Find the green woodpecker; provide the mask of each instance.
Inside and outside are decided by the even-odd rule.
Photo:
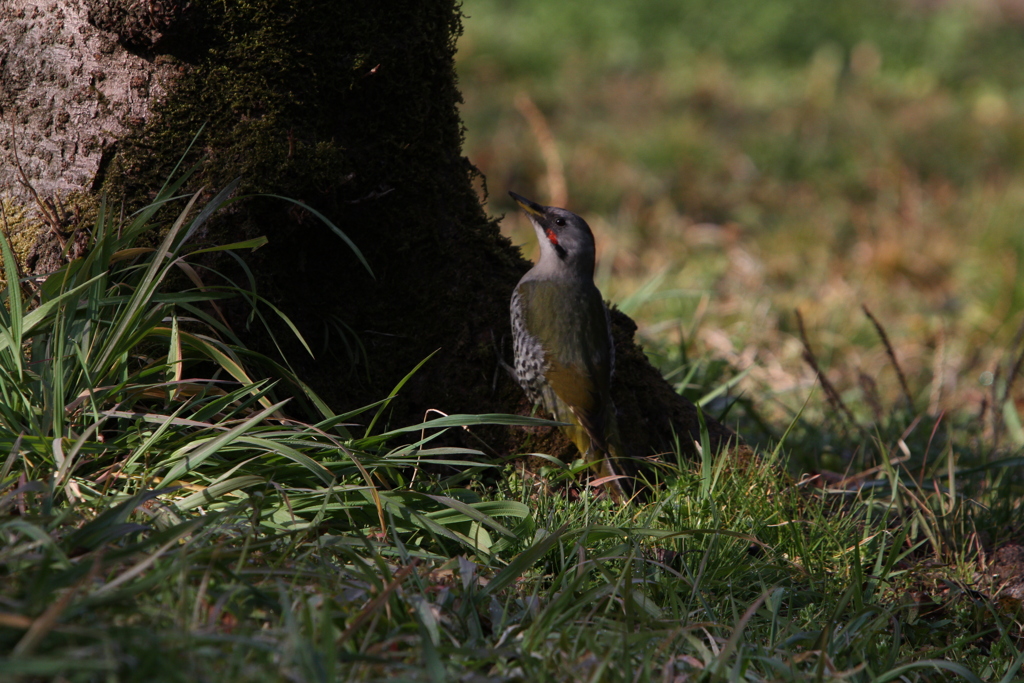
[[[534,404],[551,413],[556,420],[571,424],[563,429],[602,479],[617,475],[613,463],[619,450],[614,407],[609,393],[615,358],[608,311],[594,282],[595,250],[593,233],[581,217],[561,208],[542,206],[510,191],[511,196],[527,213],[540,243],[540,259],[518,282],[511,299],[511,318],[514,341],[515,371],[518,381]],[[610,478],[606,485],[613,498],[619,502],[625,496],[617,478]]]

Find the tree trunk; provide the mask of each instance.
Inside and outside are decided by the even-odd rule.
[[[496,347],[510,360],[509,295],[528,265],[484,213],[473,187],[475,169],[461,154],[462,133],[453,58],[461,20],[455,0],[409,0],[381,3],[328,0],[61,0],[0,0],[0,106],[10,134],[3,136],[8,160],[0,169],[0,186],[14,206],[34,203],[30,184],[62,221],[87,212],[91,197],[101,193],[131,209],[146,201],[161,185],[197,133],[203,129],[185,162],[200,164],[193,186],[216,191],[240,175],[242,192],[286,195],[323,212],[359,246],[374,271],[372,278],[338,236],[309,214],[277,199],[255,198],[240,204],[199,239],[222,242],[266,234],[271,245],[246,258],[259,290],[295,321],[314,350],[313,359],[295,343],[283,343],[284,355],[301,376],[337,410],[348,410],[381,399],[420,361],[437,351],[392,402],[390,420],[397,426],[419,421],[429,408],[449,413],[530,412],[523,393],[499,366]],[[670,449],[676,433],[685,447],[700,437],[695,407],[674,393],[635,344],[632,321],[617,312],[613,317],[618,363],[613,390],[626,451],[639,458]],[[537,450],[565,455],[572,449],[558,432],[495,428],[480,432],[497,453]],[[735,438],[725,427],[708,418],[713,444]],[[265,352],[275,347],[255,330],[249,338]]]

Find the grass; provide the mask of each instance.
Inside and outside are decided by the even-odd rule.
[[[967,469],[956,463],[956,443],[939,437],[923,445],[911,429],[899,442],[909,458],[881,431],[872,442],[878,466],[833,486],[785,474],[779,448],[757,460],[710,454],[699,464],[676,457],[647,501],[616,507],[584,485],[579,469],[547,472],[547,483],[509,463],[499,477],[482,475],[497,465],[479,453],[432,446],[442,429],[480,424],[542,424],[517,416],[452,416],[385,432],[375,428],[386,399],[357,415],[334,415],[284,368],[245,349],[217,312],[230,295],[261,301],[243,287],[201,279],[192,290],[164,294],[157,285],[175,268],[198,274],[191,262],[210,247],[190,247],[188,238],[229,196],[226,190],[204,208],[175,194],[179,181],[125,225],[101,211],[87,255],[44,279],[8,286],[1,386],[7,394],[0,430],[7,451],[0,477],[2,673],[13,680],[577,680],[642,681],[687,678],[767,680],[929,680],[945,676],[1010,682],[1021,670],[1019,612],[1004,606],[974,575],[978,528],[1013,523],[1017,457]],[[156,248],[134,243],[157,226],[157,207],[186,203]],[[290,397],[303,397],[315,420],[299,410]],[[10,251],[2,244],[9,273],[18,271]]]
[[[223,246],[191,243],[202,222],[232,200],[230,186],[205,205],[181,192],[187,173],[165,186],[152,206],[124,220],[101,210],[84,256],[42,280],[10,278],[0,317],[0,677],[13,680],[821,681],[1014,681],[1022,678],[1022,610],[983,569],[986,554],[1021,535],[1022,430],[1015,403],[1018,358],[1015,208],[1020,194],[1013,145],[1017,71],[985,66],[1017,49],[1012,29],[953,5],[928,12],[876,2],[823,7],[797,0],[756,7],[735,3],[587,5],[471,0],[461,63],[470,156],[485,169],[492,188],[561,192],[592,222],[602,240],[601,287],[639,320],[652,357],[678,389],[717,415],[726,411],[756,443],[759,458],[705,452],[699,463],[668,453],[649,497],[618,508],[593,492],[580,463],[529,474],[518,463],[436,445],[444,429],[544,423],[512,415],[450,416],[398,428],[380,424],[389,397],[352,414],[335,415],[282,364],[249,351],[222,311],[248,310],[251,325],[277,314],[251,288],[199,267],[204,251],[256,249],[262,240]],[[193,285],[174,293],[159,286],[177,270]],[[832,395],[823,395],[804,356],[822,368]],[[503,223],[525,243],[523,228],[512,215]],[[3,241],[5,273],[19,270]]]
[[[893,400],[901,391],[872,323],[858,311],[866,303],[887,329],[916,401],[926,402],[929,413],[979,411],[993,370],[1007,355],[1022,315],[1019,224],[1024,172],[1019,142],[1024,123],[1018,104],[1024,96],[1019,72],[1005,68],[1024,54],[1019,27],[1005,8],[944,3],[933,7],[883,0],[837,6],[796,0],[769,4],[680,2],[551,6],[542,2],[469,0],[459,65],[467,127],[466,153],[488,177],[493,212],[509,212],[503,225],[515,242],[533,250],[533,233],[505,196],[506,187],[548,202],[553,195],[585,215],[598,233],[603,289],[613,301],[625,300],[658,278],[658,293],[636,312],[646,339],[667,372],[706,354],[748,374],[739,388],[759,399],[768,421],[785,424],[799,409],[815,377],[803,360],[793,311],[800,309],[829,376],[845,393],[860,394],[860,373],[873,378],[883,399]]]

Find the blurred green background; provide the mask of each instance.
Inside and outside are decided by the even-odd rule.
[[[886,329],[919,409],[978,412],[990,390],[993,370],[1010,348],[1024,302],[1020,271],[1024,245],[1024,1],[929,1],[698,0],[562,3],[539,0],[467,0],[458,62],[466,135],[465,154],[485,173],[491,214],[506,214],[501,227],[532,258],[536,252],[532,232],[507,198],[509,188],[545,203],[562,202],[588,219],[599,238],[599,283],[606,296],[636,318],[653,360],[669,373],[695,358],[729,376],[747,370],[735,391],[752,397],[771,420],[783,420],[802,405],[815,379],[802,356],[794,311],[799,309],[820,362],[842,393],[869,414],[872,402],[890,405],[901,392],[884,347],[860,306],[866,304]]]

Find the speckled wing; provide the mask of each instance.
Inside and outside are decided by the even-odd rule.
[[[559,420],[578,423],[587,431],[595,448],[604,452],[610,396],[610,380],[613,363],[607,312],[599,293],[592,283],[538,280],[519,283],[513,294],[511,308],[517,373],[520,383],[534,403],[539,403]]]
[[[522,282],[513,291],[510,304],[511,321],[513,334],[514,368],[517,380],[533,405],[542,404],[542,388],[546,366],[543,349],[539,340],[528,332],[526,325],[525,303],[521,294]]]

